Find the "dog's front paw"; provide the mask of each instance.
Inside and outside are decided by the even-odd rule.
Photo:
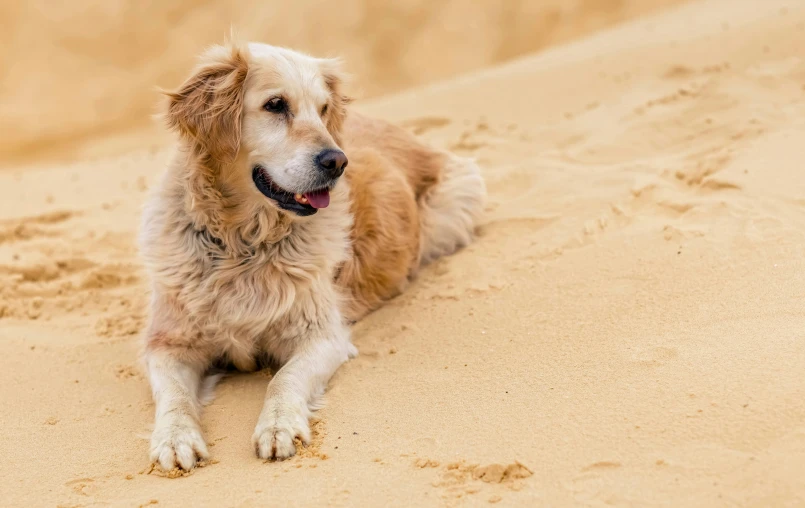
[[[311,438],[311,433],[308,421],[308,411],[280,409],[275,411],[267,411],[260,417],[252,439],[257,456],[262,459],[284,459],[292,456],[297,452],[293,440],[298,437],[304,445],[309,445]]]
[[[158,424],[152,435],[150,458],[154,463],[158,463],[163,470],[168,471],[177,466],[185,470],[193,469],[199,459],[207,459],[210,455],[197,423],[190,421],[185,422],[171,422],[162,425]]]

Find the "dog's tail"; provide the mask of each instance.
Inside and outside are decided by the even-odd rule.
[[[439,182],[428,189],[420,200],[420,265],[425,265],[442,256],[451,254],[470,243],[483,211],[486,199],[486,187],[479,167],[474,160],[449,154]]]

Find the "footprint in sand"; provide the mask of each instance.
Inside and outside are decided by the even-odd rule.
[[[581,472],[604,471],[618,469],[622,467],[622,463],[611,461],[600,461],[589,465],[583,468]]]
[[[114,369],[115,376],[120,380],[126,380],[130,379],[135,378],[140,380],[144,378],[141,372],[133,365],[117,365]]]
[[[489,502],[494,503],[502,500],[500,488],[504,487],[510,491],[519,491],[526,485],[522,482],[533,475],[532,471],[526,466],[518,461],[508,464],[500,464],[496,463],[483,465],[462,461],[452,462],[440,467],[440,462],[425,458],[420,458],[413,462],[414,467],[421,469],[441,469],[439,477],[431,483],[442,491],[442,497],[446,499],[458,499],[487,491],[491,488],[495,492],[490,492]]]
[[[18,219],[4,221],[0,222],[0,244],[8,242],[26,241],[39,237],[50,237],[59,236],[59,232],[53,230],[50,226],[62,223],[67,221],[76,215],[76,212],[66,211],[57,211],[35,216]]]
[[[89,496],[96,488],[93,484],[95,480],[91,478],[79,478],[67,482],[63,485],[66,487],[70,487],[74,493],[84,496]]]
[[[451,123],[449,119],[441,117],[421,117],[408,120],[401,123],[401,126],[409,130],[416,135],[421,135],[429,131],[445,127]]]
[[[72,313],[80,309],[106,314],[96,323],[96,332],[99,336],[118,337],[134,335],[142,328],[144,320],[143,303],[135,296],[120,295],[118,290],[136,286],[140,280],[137,274],[139,268],[133,264],[117,264],[99,265],[89,259],[81,257],[73,257],[59,260],[16,265],[0,265],[0,283],[4,284],[6,289],[0,300],[0,318],[12,318],[29,320],[50,319],[63,313]]]

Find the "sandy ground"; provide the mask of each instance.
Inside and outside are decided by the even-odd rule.
[[[203,419],[214,462],[184,478],[167,479],[148,468],[147,451],[153,404],[136,358],[146,288],[133,241],[145,189],[157,179],[168,153],[153,147],[112,158],[0,172],[0,351],[6,360],[0,374],[2,422],[0,485],[4,505],[211,506],[317,505],[350,506],[536,505],[801,506],[805,502],[805,191],[802,162],[805,139],[805,4],[791,0],[705,0],[626,24],[563,47],[431,87],[358,104],[363,111],[397,121],[430,142],[480,159],[492,195],[487,217],[474,246],[425,270],[410,291],[354,327],[354,340],[363,354],[337,372],[317,423],[313,445],[291,460],[275,464],[255,460],[249,440],[270,373],[226,378]]]

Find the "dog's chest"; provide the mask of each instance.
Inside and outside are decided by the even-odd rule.
[[[265,333],[285,317],[293,306],[299,288],[271,263],[251,263],[243,265],[226,265],[216,267],[199,290],[210,291],[211,298],[205,322],[204,334],[217,345],[218,355],[232,363],[240,370],[253,370],[256,366],[255,359],[260,352],[271,353],[265,350]]]
[[[246,359],[260,352],[271,354],[272,335],[290,333],[286,328],[299,326],[302,321],[316,320],[323,307],[335,305],[333,279],[336,266],[345,260],[348,249],[347,222],[320,220],[311,223],[307,228],[295,228],[293,233],[280,242],[259,246],[251,256],[224,256],[207,257],[202,268],[203,280],[194,290],[200,292],[208,305],[196,309],[204,314],[205,332],[230,358],[237,354],[247,363]]]
[[[223,260],[209,268],[205,282],[199,290],[207,292],[211,296],[206,329],[207,335],[217,343],[223,355],[227,357],[240,369],[249,370],[254,367],[254,357],[259,353],[273,354],[271,348],[278,333],[282,334],[289,323],[296,325],[298,321],[314,316],[324,293],[331,293],[334,267],[328,258],[297,255],[290,259],[274,254],[260,254],[246,260]]]
[[[283,317],[294,304],[294,299],[306,290],[302,279],[296,280],[274,263],[264,260],[256,259],[238,264],[225,264],[214,268],[202,290],[213,290],[209,314],[210,321],[228,329],[257,336],[272,323]]]

